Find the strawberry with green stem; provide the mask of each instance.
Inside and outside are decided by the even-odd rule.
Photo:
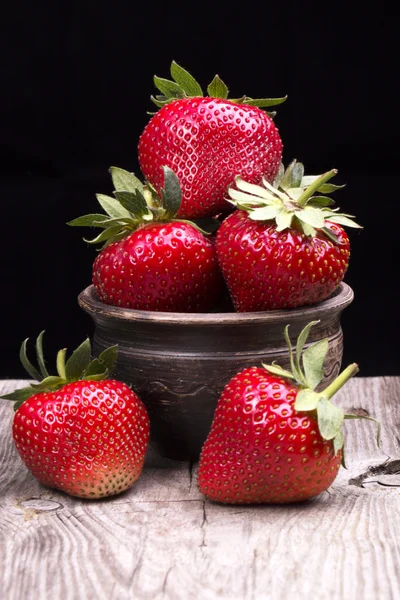
[[[111,174],[115,188],[114,197],[98,194],[97,199],[107,214],[92,214],[80,217],[70,222],[71,226],[90,226],[102,229],[101,233],[88,243],[102,243],[103,247],[93,264],[92,277],[93,283],[100,298],[104,303],[131,309],[173,312],[207,312],[211,309],[224,288],[216,254],[214,240],[192,222],[177,218],[181,201],[181,191],[177,177],[169,167],[164,167],[164,187],[158,194],[150,184],[144,184],[131,173],[116,167],[111,167]]]
[[[138,396],[125,384],[109,378],[117,357],[117,347],[113,346],[103,351],[97,358],[91,359],[91,345],[88,338],[66,359],[66,349],[59,350],[57,357],[57,375],[49,375],[44,361],[42,345],[43,331],[36,340],[36,352],[39,371],[28,359],[26,349],[28,339],[21,345],[20,358],[30,377],[38,382],[1,397],[14,402],[15,413],[12,428],[12,434],[18,453],[31,473],[45,486],[61,490],[73,496],[96,499],[120,493],[133,485],[141,473],[149,440],[149,419],[146,409]]]
[[[350,258],[350,243],[343,226],[359,228],[350,215],[338,212],[338,208],[332,208],[333,200],[326,195],[342,187],[329,182],[338,171],[334,169],[320,176],[304,176],[304,165],[294,160],[285,171],[282,165],[273,185],[263,178],[263,186],[254,185],[237,176],[227,193],[229,202],[238,209],[224,220],[217,233],[216,245],[219,262],[236,310],[241,312],[291,308],[317,303],[329,297],[344,278]]]
[[[365,418],[377,422],[370,417],[361,417],[346,413],[331,402],[332,398],[350,378],[358,372],[358,364],[351,364],[325,389],[318,391],[324,375],[323,365],[328,349],[328,339],[321,340],[304,349],[311,328],[319,321],[308,324],[299,335],[294,354],[291,346],[287,326],[284,333],[289,350],[290,370],[284,369],[276,364],[247,368],[239,373],[226,385],[218,402],[210,432],[204,444],[199,461],[198,480],[200,491],[211,500],[232,504],[269,503],[289,503],[312,498],[331,486],[343,461],[343,443],[342,425],[345,419]],[[380,434],[378,425],[378,445]]]
[[[285,101],[287,97],[255,99],[245,96],[234,99],[228,99],[229,91],[217,74],[207,88],[208,96],[204,96],[201,86],[188,72],[173,61],[171,65],[171,81],[155,76],[154,83],[161,94],[151,98],[160,109],[154,114],[141,135],[138,147],[139,166],[147,179],[160,191],[164,181],[163,166],[168,166],[176,172],[182,188],[183,196],[178,215],[184,218],[196,218],[216,215],[230,209],[224,200],[226,188],[233,182],[235,175],[241,175],[252,183],[260,183],[262,176],[272,182],[277,174],[282,155],[282,143],[278,130],[273,121],[274,113],[269,113],[264,110]]]

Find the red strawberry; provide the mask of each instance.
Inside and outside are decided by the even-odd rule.
[[[149,417],[139,397],[125,384],[107,377],[115,362],[117,350],[115,346],[106,350],[96,359],[90,362],[91,344],[87,339],[65,363],[65,349],[60,351],[57,358],[58,376],[49,376],[43,362],[41,333],[37,342],[38,362],[44,379],[38,384],[34,384],[2,397],[16,401],[12,432],[16,447],[25,465],[43,485],[61,490],[71,495],[86,498],[99,498],[117,494],[129,488],[138,478],[142,470],[149,439]],[[21,357],[31,377],[38,380],[41,376],[26,358],[26,340],[22,347]]]
[[[291,372],[280,368],[276,365],[248,368],[236,375],[226,386],[218,402],[211,430],[202,450],[199,463],[198,480],[200,491],[211,500],[232,504],[267,503],[288,503],[308,499],[319,494],[331,486],[338,472],[342,459],[343,438],[341,429],[344,418],[356,418],[356,415],[345,415],[341,409],[331,403],[330,399],[346,381],[359,370],[356,364],[351,365],[330,385],[322,393],[313,391],[323,378],[322,364],[328,348],[328,340],[323,340],[310,346],[303,354],[304,373],[300,366],[299,358],[310,328],[315,323],[310,323],[299,336],[296,363],[291,356]],[[288,340],[287,327],[285,333]]]
[[[239,209],[224,220],[218,231],[216,245],[219,262],[236,310],[242,312],[290,308],[317,303],[329,297],[343,279],[349,263],[350,249],[348,237],[341,225],[360,227],[347,215],[339,213],[329,207],[333,202],[329,197],[319,195],[315,196],[314,192],[329,193],[341,186],[325,183],[338,172],[333,170],[321,176],[304,177],[303,164],[293,161],[284,174],[282,168],[273,188],[265,179],[263,187],[250,184],[239,177],[235,180],[236,186],[229,189],[230,202]]]
[[[174,312],[205,312],[211,309],[223,289],[223,283],[216,255],[215,242],[192,223],[174,218],[180,206],[181,194],[178,180],[172,170],[165,166],[165,186],[158,195],[151,186],[145,186],[129,172],[113,167],[111,171],[115,188],[115,198],[97,195],[98,200],[108,215],[90,215],[76,219],[69,224],[75,226],[96,226],[105,229],[92,243],[107,242],[93,264],[93,283],[101,300],[105,303],[133,309]]]
[[[217,75],[208,87],[209,97],[203,97],[202,89],[189,73],[173,62],[171,66],[172,81],[154,77],[154,83],[163,95],[151,99],[161,108],[152,118],[141,135],[138,148],[140,167],[146,178],[159,190],[163,184],[162,166],[167,165],[175,171],[182,187],[183,197],[178,216],[185,218],[195,218],[215,215],[229,209],[223,197],[227,186],[233,182],[235,175],[242,174],[249,182],[260,183],[262,175],[272,182],[277,174],[282,155],[282,142],[278,131],[270,115],[260,109],[284,102],[286,98],[254,100],[245,96],[240,99],[228,100],[228,89]]]

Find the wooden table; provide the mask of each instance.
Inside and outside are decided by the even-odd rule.
[[[312,501],[292,506],[224,506],[205,501],[196,486],[196,465],[159,459],[149,452],[146,468],[135,486],[120,496],[100,501],[82,501],[43,487],[28,472],[18,457],[11,438],[12,405],[0,400],[0,596],[3,600],[148,599],[194,600],[231,599],[249,600],[270,599],[400,599],[400,377],[354,378],[337,397],[337,402],[348,411],[356,409],[376,417],[382,423],[382,445],[377,449],[374,424],[368,421],[347,421],[347,470],[342,469],[332,488]],[[22,382],[2,381],[0,392],[10,391]]]

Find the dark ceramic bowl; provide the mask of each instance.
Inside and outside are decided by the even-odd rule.
[[[309,344],[324,338],[329,338],[329,350],[325,365],[325,384],[330,383],[338,374],[342,361],[343,338],[340,322],[341,311],[353,301],[353,290],[343,282],[336,292],[328,299],[314,306],[297,309],[251,313],[214,313],[200,314],[166,313],[125,309],[107,305],[100,301],[93,286],[86,288],[79,296],[78,303],[95,321],[94,350],[98,353],[110,345],[118,344],[119,349],[117,365],[114,376],[131,385],[145,403],[151,419],[151,444],[159,454],[175,459],[195,461],[208,434],[219,395],[232,376],[248,366],[261,366],[261,362],[270,363],[275,360],[283,367],[289,367],[287,348],[283,336],[284,325],[290,324],[290,335],[293,342],[306,324],[314,320],[321,321],[311,329]]]

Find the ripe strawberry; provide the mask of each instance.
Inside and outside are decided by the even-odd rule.
[[[260,109],[282,103],[287,98],[265,99],[252,99],[246,96],[240,99],[228,100],[228,88],[216,75],[207,89],[209,97],[204,97],[200,86],[189,73],[173,62],[171,66],[172,81],[154,76],[154,82],[162,95],[151,98],[161,109],[153,116],[141,135],[138,147],[140,167],[146,178],[159,190],[163,184],[162,166],[167,165],[175,171],[182,187],[183,197],[178,217],[195,218],[215,215],[230,209],[224,200],[225,189],[233,182],[235,175],[241,175],[253,183],[259,183],[263,175],[271,182],[277,174],[282,155],[282,141],[271,115]]]
[[[330,198],[313,193],[329,193],[341,187],[326,183],[338,172],[334,169],[320,176],[304,177],[303,164],[293,161],[284,174],[283,166],[272,187],[264,178],[262,186],[255,186],[238,177],[228,191],[231,203],[239,209],[224,220],[217,233],[216,245],[219,262],[236,311],[242,312],[289,308],[317,303],[329,297],[343,279],[349,263],[350,251],[349,239],[341,226],[360,227],[348,216],[328,207],[334,203]]]
[[[99,498],[117,494],[129,488],[138,478],[142,470],[149,439],[149,417],[139,397],[124,383],[107,379],[117,357],[117,346],[107,348],[97,359],[90,360],[91,349],[89,340],[84,341],[65,363],[66,350],[60,350],[57,357],[58,376],[49,376],[44,363],[42,348],[42,334],[39,335],[36,345],[40,374],[26,356],[26,339],[21,348],[21,357],[24,365],[33,379],[39,380],[43,376],[43,381],[2,397],[14,400],[16,412],[13,420],[12,433],[16,447],[25,465],[43,485],[61,490],[71,495],[86,498]]]
[[[274,364],[269,366],[248,368],[237,374],[225,387],[217,405],[211,430],[203,447],[199,461],[198,480],[200,491],[211,500],[232,504],[267,503],[289,503],[308,499],[326,490],[334,481],[343,458],[343,436],[341,430],[343,419],[357,418],[356,415],[345,415],[341,409],[331,403],[330,399],[350,377],[358,371],[358,366],[352,363],[340,376],[322,392],[313,391],[323,378],[323,363],[328,347],[328,340],[323,340],[309,346],[303,355],[303,370],[300,364],[300,356],[313,321],[303,330],[298,339],[295,361],[290,350],[291,371],[287,371]],[[287,326],[284,332],[290,349]]]
[[[132,174],[112,166],[111,171],[115,189],[115,198],[97,194],[99,202],[108,215],[97,214],[81,217],[68,224],[74,226],[96,226],[104,229],[91,243],[105,242],[103,249],[94,261],[92,280],[100,298],[104,303],[132,309],[174,312],[205,312],[211,309],[223,289],[223,282],[217,259],[214,240],[207,237],[195,224],[174,218],[181,203],[181,192],[177,178],[171,169],[164,167],[165,185],[158,196],[152,186],[143,184]]]

